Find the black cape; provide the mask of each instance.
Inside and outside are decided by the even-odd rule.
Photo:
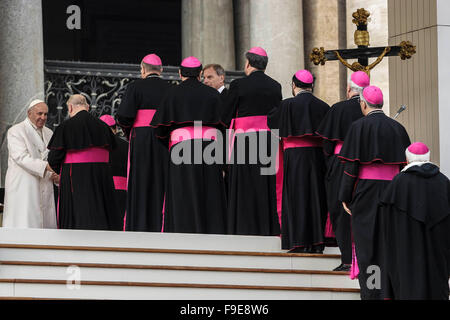
[[[232,150],[232,163],[228,168],[228,230],[230,234],[251,235],[264,235],[271,236],[280,234],[280,228],[278,219],[276,193],[276,175],[261,175],[261,169],[269,166],[258,161],[254,164],[250,164],[247,158],[244,164],[237,164],[235,150]],[[261,71],[255,71],[245,78],[237,79],[231,82],[224,110],[223,121],[229,125],[233,118],[255,116],[267,116],[272,109],[278,107],[282,98],[281,85]],[[271,134],[266,131],[247,134],[249,140],[255,138],[249,136],[256,136],[257,150],[258,154],[262,138],[267,142],[266,150],[269,157],[279,150],[271,150]],[[248,158],[250,148],[249,144],[245,142],[245,151]],[[236,139],[232,149],[236,148],[238,139]]]
[[[162,223],[165,183],[166,183],[168,155],[167,150],[161,142],[156,137],[154,128],[148,127],[139,127],[133,128],[137,112],[144,109],[159,109],[162,99],[170,87],[169,83],[155,75],[151,75],[144,79],[139,79],[129,84],[120,104],[117,114],[118,124],[128,133],[129,141],[129,164],[126,217],[124,223],[125,231],[137,231],[160,232],[162,227]]]
[[[363,117],[361,109],[359,96],[355,96],[347,100],[336,103],[330,109],[316,131],[324,140],[323,146],[327,171],[325,177],[325,184],[327,196],[327,203],[331,222],[334,234],[341,253],[341,260],[343,264],[351,265],[352,257],[351,217],[344,210],[342,204],[338,199],[339,190],[344,168],[340,161],[335,153],[335,147],[338,142],[343,142],[348,131],[353,122]]]
[[[387,271],[387,281],[384,285],[391,289],[385,298],[398,299],[416,299],[425,300],[436,299],[449,300],[450,254],[450,180],[439,171],[439,167],[429,163],[421,166],[416,165],[397,175],[385,191],[381,199],[381,203],[384,207],[383,214],[385,233],[385,253],[384,266]]]
[[[282,232],[282,249],[291,249],[301,247],[309,251],[308,247],[317,247],[310,249],[322,251],[324,242],[324,233],[327,216],[326,195],[324,182],[325,166],[323,152],[321,147],[301,147],[285,149],[283,155],[282,218],[281,228]],[[318,137],[315,132],[329,109],[328,105],[308,91],[300,92],[296,97],[283,100],[279,108],[275,108],[268,118],[268,125],[270,129],[278,129],[281,138],[311,136]]]
[[[61,176],[59,192],[58,219],[58,227],[64,229],[121,230],[121,217],[114,200],[114,187],[110,163],[83,163],[65,164],[64,159],[68,150],[81,150],[92,147],[103,147],[112,151],[116,146],[115,137],[110,129],[105,123],[91,115],[86,111],[81,111],[57,127],[48,145],[49,151],[48,161],[54,172],[60,172]]]
[[[358,277],[360,285],[362,299],[381,299],[386,288],[380,287],[373,289],[369,288],[367,280],[371,276],[369,266],[380,266],[382,258],[383,239],[378,205],[381,194],[389,184],[389,180],[363,180],[358,178],[360,164],[380,163],[398,165],[400,169],[406,162],[405,150],[410,144],[410,139],[405,129],[401,124],[385,115],[380,109],[354,122],[344,140],[344,144],[338,157],[344,161],[344,168],[339,195],[339,201],[347,203],[352,213],[351,222],[357,260],[360,273]],[[380,278],[384,277],[383,269]]]
[[[223,158],[218,163],[210,164],[203,163],[194,165],[195,152],[199,142],[202,153],[213,142],[206,140],[186,140],[177,144],[170,149],[168,163],[168,175],[165,204],[164,221],[164,232],[226,234],[226,206],[225,187],[223,179]],[[222,102],[218,91],[201,83],[196,79],[190,78],[170,90],[163,100],[160,107],[151,124],[155,129],[158,137],[167,143],[173,130],[184,127],[193,126],[195,122],[201,122],[203,126],[215,127],[223,131],[225,128],[220,119]],[[172,160],[172,156],[179,156],[185,152],[191,152],[190,163],[175,164]]]
[[[128,142],[116,135],[115,137],[117,148],[111,151],[110,156],[110,161],[112,172],[113,177],[119,177],[123,179],[127,178],[128,147]],[[116,189],[115,190],[115,197],[118,209],[120,213],[121,218],[123,219],[125,214],[126,208],[126,204],[127,190]]]

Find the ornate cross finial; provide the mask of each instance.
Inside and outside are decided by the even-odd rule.
[[[359,8],[361,9],[357,9],[357,11],[352,14],[353,19],[352,22],[358,26],[368,25],[368,18],[370,15],[370,13],[366,10],[363,8]]]

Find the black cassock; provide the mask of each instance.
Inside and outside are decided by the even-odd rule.
[[[304,248],[306,252],[322,252],[324,244],[324,234],[327,215],[326,193],[325,189],[324,178],[326,168],[322,148],[322,139],[315,132],[329,109],[328,105],[308,91],[302,91],[297,96],[282,101],[281,106],[268,116],[268,126],[272,129],[279,129],[279,135],[282,141],[283,159],[282,204],[281,224],[283,249]]]
[[[267,115],[274,108],[279,106],[282,98],[281,85],[261,71],[255,71],[248,76],[231,82],[227,96],[223,119],[225,123],[235,130],[241,130],[245,132],[229,137],[232,146],[228,146],[227,156],[231,163],[228,167],[228,230],[229,234],[271,236],[280,234],[280,229],[277,210],[276,183],[276,174],[261,175],[261,169],[272,166],[259,157],[259,153],[264,153],[269,157],[273,159],[278,150],[271,150],[271,135],[267,123]],[[261,147],[265,145],[266,152],[261,152]],[[244,150],[244,152],[237,153],[236,149]],[[254,132],[245,133],[249,129]],[[252,155],[249,150],[253,150]],[[240,157],[243,161],[238,161]]]
[[[168,156],[167,150],[161,142],[156,138],[154,129],[149,126],[155,112],[159,109],[162,99],[169,88],[171,84],[152,73],[147,78],[136,80],[128,86],[117,112],[118,123],[125,131],[129,137],[129,164],[126,212],[124,224],[124,231],[137,231],[160,232],[162,227],[162,220]]]
[[[344,141],[344,139],[352,123],[357,120],[363,117],[358,96],[354,96],[348,100],[337,103],[331,107],[316,132],[324,139],[324,143],[323,147],[327,169],[325,177],[325,183],[327,194],[327,203],[333,230],[340,250],[342,263],[347,265],[351,264],[352,256],[351,217],[344,210],[342,204],[338,199],[339,190],[344,168],[337,156]]]
[[[91,115],[86,111],[80,111],[76,115],[62,123],[56,129],[48,145],[49,151],[48,161],[53,170],[61,173],[58,204],[58,228],[65,229],[106,230],[121,230],[121,217],[114,200],[114,186],[109,158],[110,151],[116,147],[115,136],[105,123]]]
[[[155,128],[157,136],[169,146],[168,173],[164,218],[164,232],[222,234],[226,233],[226,206],[225,187],[223,177],[223,156],[215,163],[207,164],[203,157],[206,148],[212,148],[213,140],[206,135],[195,135],[194,130],[207,130],[211,132],[224,131],[225,127],[220,118],[221,114],[222,102],[218,91],[201,83],[197,79],[189,78],[176,87],[171,88],[162,102],[161,106],[152,121],[151,126]],[[222,146],[217,147],[218,155],[223,154]],[[202,128],[194,128],[195,122],[201,123]],[[193,136],[182,134],[192,131]],[[177,161],[181,158],[185,159],[181,163]]]
[[[123,220],[125,213],[126,208],[127,188],[127,172],[128,150],[128,142],[116,135],[115,138],[117,146],[115,150],[111,151],[110,156],[110,161],[114,183],[115,189],[115,197],[116,201],[122,220]]]
[[[440,172],[438,167],[428,162],[420,166],[416,165],[410,167],[395,177],[384,193],[381,200],[384,207],[383,214],[385,237],[385,252],[384,267],[387,271],[385,286],[389,289],[385,298],[408,300],[412,299],[426,300],[449,299],[450,253],[450,180]]]
[[[380,248],[383,239],[380,227],[380,220],[378,206],[381,194],[393,178],[406,163],[405,149],[410,145],[410,139],[405,129],[401,124],[385,115],[382,110],[375,110],[352,124],[344,140],[343,146],[338,157],[344,161],[344,172],[339,193],[340,202],[346,202],[352,212],[351,222],[359,271],[358,279],[360,284],[362,299],[382,299],[382,288],[377,281],[377,276],[371,277],[368,285],[367,279],[379,270],[375,268],[380,266],[382,257]]]

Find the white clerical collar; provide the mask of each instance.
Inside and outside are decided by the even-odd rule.
[[[370,112],[366,115],[368,116],[373,114],[377,114],[380,113],[384,114],[383,110],[374,110]]]
[[[406,171],[410,168],[414,166],[421,166],[428,163],[433,164],[432,162],[428,161],[424,162],[418,161],[414,162],[412,162],[408,164],[408,165],[403,168],[401,172],[405,172]]]
[[[297,96],[303,93],[308,93],[312,94],[312,92],[308,90],[303,90],[299,91],[296,95]]]
[[[223,93],[222,92],[225,88],[224,84],[223,86],[221,86],[218,90],[219,93]]]

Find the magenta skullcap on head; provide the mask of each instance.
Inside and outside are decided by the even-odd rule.
[[[195,57],[191,56],[184,59],[181,64],[182,67],[191,68],[197,68],[202,66],[201,62]]]
[[[100,117],[100,121],[101,120],[107,124],[107,125],[111,127],[111,126],[115,126],[116,124],[116,122],[112,116],[108,115],[104,115]]]
[[[425,144],[421,142],[415,142],[408,147],[405,152],[408,162],[426,162],[430,160],[430,151],[426,144]]]
[[[307,70],[300,70],[295,73],[295,77],[300,81],[306,84],[312,84],[314,81],[313,75]]]
[[[161,66],[162,64],[162,62],[159,56],[155,54],[150,54],[146,56],[145,56],[142,61],[147,64],[158,66]]]
[[[262,56],[267,57],[267,53],[266,52],[263,48],[259,47],[254,47],[252,48],[247,52]]]
[[[361,71],[356,71],[358,72],[354,72],[351,76],[351,81],[358,86],[364,88],[370,86],[370,79],[368,75],[365,72]]]
[[[369,103],[373,105],[382,105],[383,103],[383,94],[380,88],[379,88],[375,86],[367,86],[363,91],[363,96],[365,100]]]

